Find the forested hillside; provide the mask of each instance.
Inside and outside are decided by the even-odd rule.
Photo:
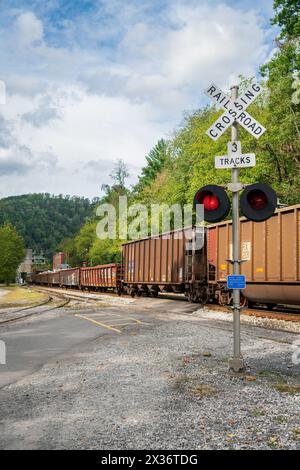
[[[240,174],[241,180],[246,183],[257,182],[265,182],[271,184],[277,192],[281,203],[289,205],[300,203],[300,88],[300,31],[299,0],[292,2],[288,0],[274,0],[274,16],[271,22],[281,27],[281,32],[276,41],[277,50],[270,60],[261,67],[260,82],[265,91],[249,108],[249,112],[268,129],[258,141],[243,129],[239,130],[243,153],[255,152],[257,163],[255,168],[243,169]],[[105,185],[105,195],[100,202],[117,205],[119,195],[127,194],[129,203],[140,202],[150,207],[151,203],[183,204],[192,202],[195,191],[205,184],[223,184],[230,181],[230,170],[215,170],[214,165],[214,156],[227,154],[227,143],[230,138],[230,129],[215,143],[204,133],[222,112],[213,107],[206,107],[185,115],[182,126],[174,132],[173,138],[168,141],[160,140],[146,158],[147,165],[143,169],[137,185],[131,190],[125,189],[126,169],[122,165],[117,169],[113,186]],[[95,217],[84,225],[78,234],[61,245],[69,254],[69,261],[75,265],[87,260],[90,265],[115,261],[120,259],[120,240],[101,240],[96,237],[96,227],[97,221]],[[241,78],[240,94],[252,78]]]
[[[50,261],[53,253],[60,242],[67,237],[75,235],[86,220],[92,213],[92,203],[87,199],[79,197],[61,196],[52,196],[49,194],[30,194],[25,195],[9,197],[0,200],[0,226],[5,222],[11,222],[16,228],[19,234],[23,237],[26,248],[31,248],[38,251],[43,251]]]

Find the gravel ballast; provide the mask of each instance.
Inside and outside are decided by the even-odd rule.
[[[243,352],[248,367],[244,375],[229,374],[228,361],[232,351],[232,335],[231,326],[218,311],[212,314],[199,312],[187,316],[153,314],[152,321],[137,327],[127,326],[120,335],[111,333],[51,361],[34,374],[0,390],[1,410],[0,448],[88,449],[298,449],[300,440],[300,397],[299,366],[292,362],[293,342],[300,338],[296,333],[278,331],[274,332],[252,325],[243,325]]]

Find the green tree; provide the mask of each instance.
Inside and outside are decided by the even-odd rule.
[[[142,168],[138,183],[135,189],[136,193],[140,191],[154,182],[156,177],[163,169],[166,165],[169,159],[168,142],[161,138],[154,147],[149,153],[146,157],[147,165]]]
[[[275,15],[271,22],[281,27],[281,32],[276,41],[277,45],[277,50],[271,59],[261,67],[262,74],[266,79],[268,91],[268,99],[266,104],[267,118],[267,132],[264,139],[264,150],[269,154],[269,158],[274,161],[276,179],[275,186],[283,202],[290,204],[299,202],[300,196],[300,113],[299,102],[296,98],[295,89],[299,82],[300,64],[300,42],[299,38],[300,28],[300,0],[274,0]]]
[[[8,285],[10,282],[14,282],[16,275],[16,271],[18,267],[23,260],[25,255],[24,244],[22,237],[18,233],[15,228],[11,223],[7,222],[0,229],[0,280]]]
[[[52,256],[59,243],[66,238],[74,236],[87,219],[93,214],[93,206],[98,201],[94,200],[93,204],[88,199],[74,196],[54,196],[47,194],[31,194],[9,197],[0,199],[0,225],[7,221],[12,223],[23,238],[26,248],[31,248],[38,252],[44,251],[48,261],[52,261]]]
[[[112,174],[110,176],[113,180],[115,183],[115,187],[122,189],[126,188],[125,187],[125,182],[129,175],[128,169],[126,163],[121,159],[120,158],[114,166],[114,169]],[[104,187],[107,185],[103,185]]]
[[[277,25],[281,27],[280,38],[295,38],[300,36],[300,0],[275,0],[273,6],[275,13],[275,15],[271,22],[273,25]]]

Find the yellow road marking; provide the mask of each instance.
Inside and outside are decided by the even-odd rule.
[[[86,320],[98,325],[104,328],[114,331],[118,333],[121,333],[121,331],[113,327],[97,321],[88,317],[82,315],[76,314],[75,316]]]
[[[137,319],[130,317],[126,317],[126,319],[132,320],[140,324],[145,323]]]
[[[137,323],[133,323],[131,322],[129,323],[125,323],[113,324],[114,328],[116,326],[122,326],[133,325]]]
[[[97,313],[92,313],[93,317],[96,317],[101,319],[102,320],[120,320],[120,318],[124,318],[123,315],[119,315],[118,317],[115,317],[100,315]]]
[[[128,321],[139,324],[143,322],[138,321],[140,320],[135,320],[134,318],[130,318],[124,317],[122,318],[108,318],[104,320],[103,321],[101,317],[101,321],[106,324],[114,326],[115,323],[121,323],[125,321],[128,322]]]
[[[135,322],[141,324],[145,322],[139,320],[132,317],[125,316],[117,314],[113,314],[104,316],[101,314],[96,313],[92,315],[98,318],[99,317],[104,321],[119,321],[123,319],[124,320],[131,320]],[[112,315],[119,317],[117,318],[112,318],[111,319]]]

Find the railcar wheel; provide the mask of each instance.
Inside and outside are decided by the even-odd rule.
[[[132,298],[134,298],[136,293],[134,289],[131,289],[131,290],[130,294]]]
[[[227,306],[232,304],[232,292],[228,291],[225,291],[223,290],[219,293],[218,298],[218,303],[223,306]]]
[[[247,307],[248,305],[248,300],[242,295],[241,294],[240,302],[240,306],[243,308]]]
[[[201,291],[200,300],[201,298],[201,303],[206,304],[209,300],[209,292],[207,288],[205,287],[203,287]]]

